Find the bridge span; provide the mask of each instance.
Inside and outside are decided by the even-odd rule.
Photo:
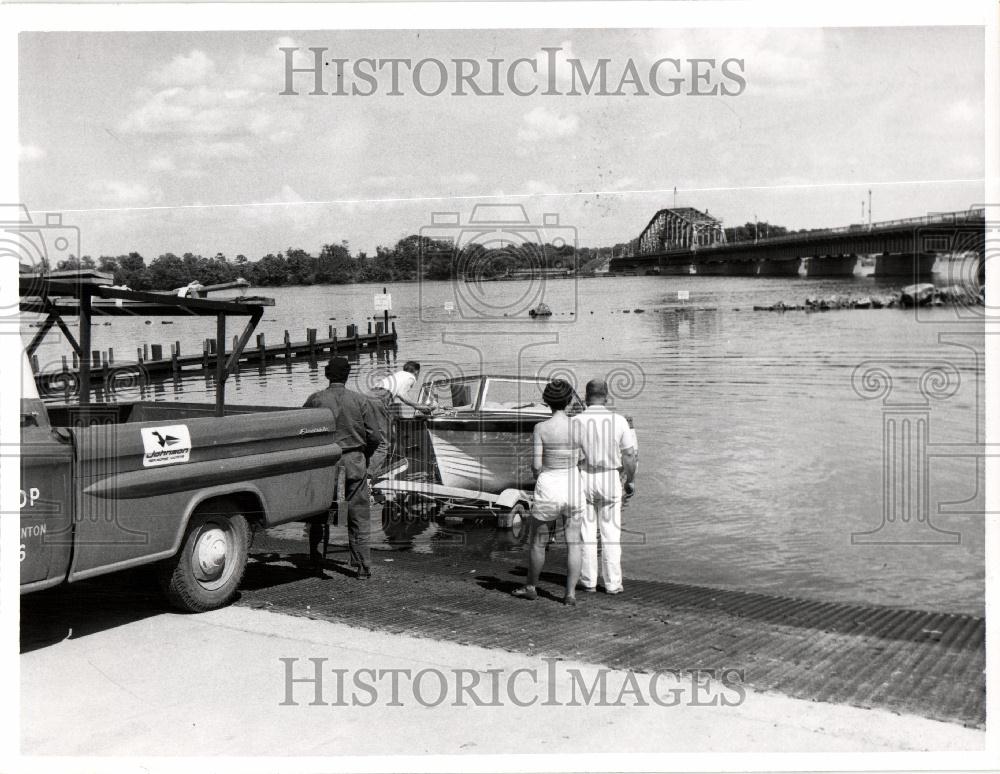
[[[691,207],[682,211],[661,210],[632,245],[634,254],[613,259],[609,265],[609,272],[623,272],[741,276],[799,276],[802,264],[808,277],[852,277],[860,256],[874,256],[876,276],[916,278],[928,277],[938,256],[976,254],[978,261],[978,282],[984,282],[985,210],[980,208],[877,223],[801,232],[751,241],[725,242],[724,232],[712,223],[711,234],[723,234],[708,243],[703,236],[685,239],[686,232],[677,226],[685,221],[706,223],[714,220],[702,212],[703,218],[693,218]],[[693,229],[691,234],[705,234],[704,229]]]

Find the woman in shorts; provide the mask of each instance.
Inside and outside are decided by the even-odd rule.
[[[586,503],[578,463],[580,456],[579,444],[573,441],[570,418],[565,410],[573,398],[572,388],[565,380],[556,379],[548,384],[543,393],[543,400],[552,412],[551,418],[537,424],[534,429],[532,467],[536,477],[533,503],[529,519],[529,569],[526,585],[511,592],[514,596],[527,599],[537,599],[536,585],[544,563],[546,549],[558,522],[562,521],[567,543],[567,570],[564,605],[576,605],[575,591],[580,572],[581,556],[580,538],[582,521],[586,514]]]

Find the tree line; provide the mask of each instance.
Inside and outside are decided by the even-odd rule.
[[[243,278],[258,287],[405,281],[420,279],[495,278],[541,269],[560,271],[586,271],[612,254],[621,254],[624,244],[609,248],[591,248],[560,245],[524,243],[513,245],[489,246],[472,243],[456,249],[450,242],[410,234],[391,247],[378,246],[374,255],[361,252],[354,254],[346,241],[323,245],[316,256],[298,247],[268,254],[254,261],[241,254],[231,260],[221,253],[211,257],[187,253],[180,255],[165,253],[148,262],[137,252],[114,256],[71,258],[59,262],[55,268],[60,270],[93,268],[113,274],[115,283],[136,290],[171,290],[196,282],[206,286]]]

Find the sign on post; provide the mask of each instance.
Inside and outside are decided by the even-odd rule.
[[[381,311],[386,312],[392,310],[392,298],[390,293],[374,294],[374,307],[376,312]]]
[[[677,301],[685,301],[689,300],[690,296],[690,291],[686,290],[681,291],[677,291]]]

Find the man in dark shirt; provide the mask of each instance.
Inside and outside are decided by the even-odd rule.
[[[345,357],[332,357],[324,372],[330,383],[326,389],[314,393],[305,401],[304,408],[328,408],[334,416],[334,440],[342,449],[341,463],[345,469],[345,492],[342,497],[347,500],[347,520],[350,561],[359,580],[371,577],[370,540],[370,509],[367,470],[369,459],[382,442],[382,436],[370,399],[345,387],[352,366]],[[318,548],[322,538],[324,521],[318,519],[310,525],[310,556],[315,566],[319,566],[323,560]]]

